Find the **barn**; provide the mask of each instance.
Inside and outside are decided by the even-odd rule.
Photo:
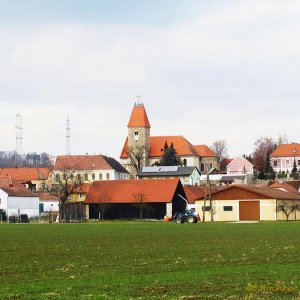
[[[232,185],[212,191],[212,207],[210,207],[209,199],[206,201],[205,210],[205,220],[211,220],[211,213],[212,211],[214,221],[268,221],[282,219],[282,214],[277,212],[277,204],[281,201],[300,201],[300,196],[289,192],[274,189],[264,186],[236,185]],[[196,205],[196,212],[201,216],[203,215],[204,205],[204,196],[195,201]]]
[[[106,219],[137,219],[141,217],[145,219],[163,219],[166,215],[170,217],[176,212],[181,212],[185,209],[187,204],[186,197],[183,187],[179,179],[151,179],[147,180],[123,180],[97,181],[93,182],[84,203],[86,206],[86,219],[98,219],[104,217]]]

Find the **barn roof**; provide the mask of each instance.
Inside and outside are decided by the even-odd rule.
[[[23,185],[10,177],[0,177],[0,189],[2,190],[10,196],[27,197],[39,197],[29,190]]]
[[[227,199],[227,200],[232,198],[230,198],[231,196],[234,201],[234,195],[236,191],[241,191],[250,192],[248,193],[241,193],[239,194],[240,200],[245,199],[246,199],[248,194],[250,193],[255,194],[259,197],[263,197],[265,199],[289,200],[300,200],[300,195],[296,195],[296,194],[264,186],[239,185],[230,185],[228,186],[223,188],[212,192],[212,196],[213,198],[217,198],[217,200],[222,200],[222,193],[224,196],[224,200]]]
[[[217,156],[215,152],[214,152],[206,145],[195,145],[194,147],[197,152],[200,155],[198,156],[205,157],[215,157]]]
[[[179,179],[151,179],[147,180],[122,180],[100,181],[96,181],[92,183],[90,190],[84,202],[88,204],[105,202],[114,203],[132,203],[137,202],[138,195],[143,195],[145,199],[144,200],[145,203],[157,203],[159,202],[164,203],[171,202],[173,199],[178,186],[181,186]],[[184,197],[186,195],[181,195]]]

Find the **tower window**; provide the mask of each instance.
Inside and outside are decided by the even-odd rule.
[[[139,133],[138,132],[134,132],[134,137],[135,141],[137,141],[139,137]]]

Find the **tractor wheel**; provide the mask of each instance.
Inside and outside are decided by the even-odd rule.
[[[178,224],[183,223],[182,219],[178,217],[176,220],[177,225]]]
[[[188,216],[187,218],[187,222],[190,223],[195,223],[195,219],[194,216]]]

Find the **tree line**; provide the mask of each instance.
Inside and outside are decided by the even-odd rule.
[[[51,167],[53,164],[51,157],[48,153],[44,152],[43,152],[39,154],[35,152],[25,153],[21,155],[19,154],[15,151],[0,151],[0,168],[24,167]]]

